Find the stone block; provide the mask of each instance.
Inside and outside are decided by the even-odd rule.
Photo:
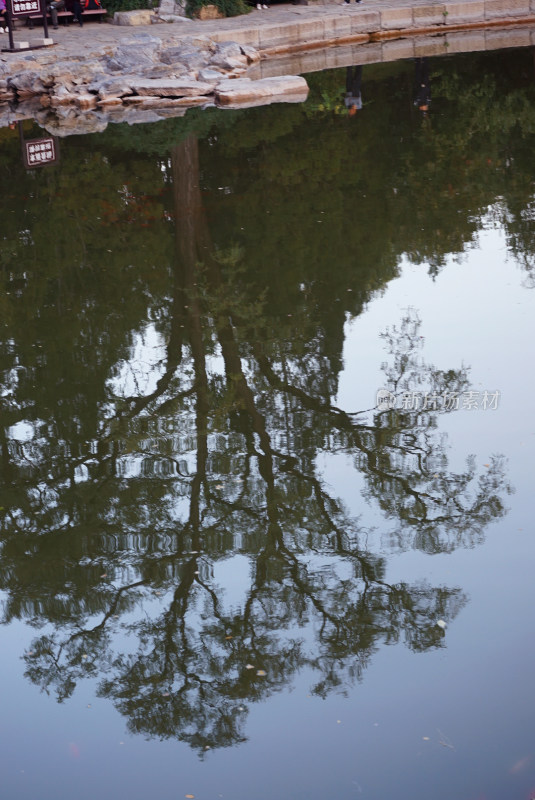
[[[414,41],[411,39],[399,39],[397,40],[386,41],[382,43],[382,61],[387,62],[391,62],[400,59],[414,58]]]
[[[485,19],[503,19],[531,14],[530,13],[530,0],[485,0]]]
[[[260,47],[259,30],[256,28],[232,29],[232,40],[240,44],[250,45],[256,48]],[[217,42],[222,42],[228,40],[229,35],[229,31],[214,31],[210,34],[212,39]]]
[[[305,99],[308,93],[308,87],[304,78],[297,76],[283,76],[279,78],[268,78],[256,81],[252,81],[246,78],[223,81],[215,88],[215,98],[221,105],[250,103],[257,101],[269,101],[273,98],[281,98],[285,96],[293,96],[300,95]]]
[[[174,0],[160,0],[158,10],[159,14],[175,14],[175,4]]]
[[[446,38],[448,43],[447,53],[453,53],[478,52],[485,50],[485,31],[474,31],[470,32],[448,33]]]
[[[147,96],[168,97],[175,97],[194,96],[210,94],[213,88],[212,84],[205,82],[176,78],[178,79],[151,79],[139,78],[130,81],[130,88],[139,95]]]
[[[297,44],[300,43],[300,27],[298,23],[271,25],[260,26],[259,31],[259,43],[260,49],[285,45]]]
[[[414,5],[413,10],[413,24],[415,28],[420,28],[445,24],[446,16],[444,12],[446,11],[446,6],[439,4],[433,5]]]
[[[267,77],[279,77],[285,75],[289,75],[299,74],[305,71],[302,66],[301,53],[293,53],[280,57],[263,60],[248,69],[247,75],[252,80],[256,80]]]
[[[353,61],[352,46],[342,46],[338,47],[329,48],[326,53],[326,68],[329,69],[353,66]]]
[[[125,26],[133,26],[150,25],[153,12],[148,9],[138,9],[138,10],[118,12],[115,12],[113,19],[113,24]]]
[[[412,8],[386,8],[381,10],[381,30],[393,30],[404,29],[413,27],[413,23]]]
[[[300,72],[304,73],[320,71],[326,69],[326,49],[316,50],[317,51],[304,52],[300,54],[301,68]]]
[[[347,37],[351,36],[351,14],[340,16],[325,16],[323,19],[324,32],[323,39],[328,40]]]
[[[40,38],[36,40],[32,41],[32,45],[42,47],[48,47],[53,45],[54,44],[54,40],[52,38],[48,37],[46,38]]]
[[[382,44],[378,42],[376,43],[369,43],[352,46],[353,62],[354,65],[361,65],[379,63],[383,60],[382,53]]]
[[[414,56],[418,58],[424,57],[439,56],[448,54],[449,48],[446,36],[425,37],[419,38],[414,41]]]
[[[304,19],[299,22],[299,42],[302,43],[306,41],[310,42],[313,41],[322,41],[324,38],[324,29],[323,20],[319,19]]]
[[[29,48],[29,42],[21,41],[17,41],[19,42],[14,42],[13,46],[14,50],[24,50]]]
[[[485,15],[485,5],[484,0],[478,0],[471,2],[445,3],[445,10],[448,12],[446,16],[446,25],[467,23],[480,21],[484,19]]]
[[[355,35],[359,33],[369,33],[379,31],[381,28],[381,14],[377,11],[359,11],[350,15],[350,21],[351,35]]]
[[[531,46],[531,36],[529,29],[510,29],[508,30],[498,30],[486,31],[485,36],[485,49],[489,50],[493,50],[522,47]]]

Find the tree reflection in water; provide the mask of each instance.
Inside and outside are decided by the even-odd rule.
[[[43,435],[26,444],[9,441],[4,428],[2,448],[7,504],[3,513],[2,586],[7,593],[4,620],[22,617],[47,631],[37,636],[25,657],[27,678],[63,701],[84,677],[98,678],[100,695],[111,699],[128,721],[129,730],[151,736],[180,738],[200,752],[244,741],[248,705],[288,686],[298,671],[308,667],[318,676],[312,691],[322,697],[359,679],[378,646],[402,641],[415,652],[443,646],[444,633],[437,620],[451,621],[467,600],[460,588],[386,582],[385,558],[366,549],[366,528],[331,495],[317,467],[318,453],[349,454],[365,481],[365,498],[378,504],[387,519],[394,520],[397,545],[437,553],[476,543],[491,520],[504,514],[503,495],[508,491],[503,464],[498,457],[479,478],[471,460],[462,474],[448,470],[445,439],[436,424],[440,412],[388,411],[367,415],[347,413],[334,406],[340,360],[322,328],[310,337],[305,317],[292,321],[292,338],[281,332],[265,298],[252,296],[241,269],[239,250],[219,254],[211,244],[200,195],[196,139],[190,138],[172,151],[177,251],[164,361],[155,361],[150,391],[137,390],[137,356],[117,362],[95,411],[95,433],[86,449],[57,437],[52,421],[42,427]],[[410,311],[400,325],[385,332],[390,361],[385,370],[386,385],[393,390],[459,391],[468,385],[465,369],[441,372],[419,360],[419,319]],[[229,611],[213,573],[218,561],[238,552],[246,557],[250,579],[243,603]],[[78,410],[76,396],[70,409],[74,421]]]

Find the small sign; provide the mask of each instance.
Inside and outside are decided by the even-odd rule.
[[[23,153],[24,163],[26,168],[32,168],[56,163],[59,160],[56,141],[54,137],[43,138],[24,141]]]
[[[30,14],[36,14],[42,12],[40,0],[7,0],[7,9],[12,17],[24,16]]]

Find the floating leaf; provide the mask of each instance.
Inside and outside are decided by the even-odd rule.
[[[259,668],[256,673],[257,676],[266,676],[267,672]]]
[[[247,670],[254,669],[254,665],[250,664],[247,664],[245,667]]]
[[[421,738],[425,741],[429,741],[431,739],[429,738],[431,737],[425,736]]]
[[[447,625],[445,621],[441,619],[437,621],[436,625],[442,629],[445,629]]]

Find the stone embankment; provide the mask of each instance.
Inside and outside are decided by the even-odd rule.
[[[240,18],[194,21],[184,18],[181,4],[171,0],[162,0],[159,12],[129,12],[116,17],[120,25],[86,25],[82,30],[71,27],[54,32],[54,46],[24,52],[22,38],[28,37],[25,29],[15,31],[19,51],[0,55],[0,125],[30,116],[60,135],[104,129],[109,121],[148,121],[182,114],[193,106],[247,107],[276,101],[301,102],[307,97],[307,83],[298,75],[314,69],[492,47],[535,44],[535,35],[527,25],[535,24],[535,0],[471,0],[430,4],[422,0],[365,0],[359,5],[274,6],[270,11],[255,12]],[[510,44],[503,43],[505,34],[513,35]]]
[[[114,51],[92,59],[48,59],[48,63],[37,66],[35,58],[21,59],[11,66],[12,73],[0,80],[0,100],[22,102],[39,96],[41,107],[57,109],[72,106],[81,111],[125,105],[148,108],[167,107],[189,108],[201,105],[214,104],[225,106],[265,103],[276,97],[281,100],[300,102],[306,99],[308,89],[305,79],[297,76],[271,77],[254,81],[244,75],[250,65],[259,62],[261,56],[255,48],[233,42],[217,43],[206,37],[187,37],[174,46],[165,46],[158,37],[143,33],[124,38]]]

